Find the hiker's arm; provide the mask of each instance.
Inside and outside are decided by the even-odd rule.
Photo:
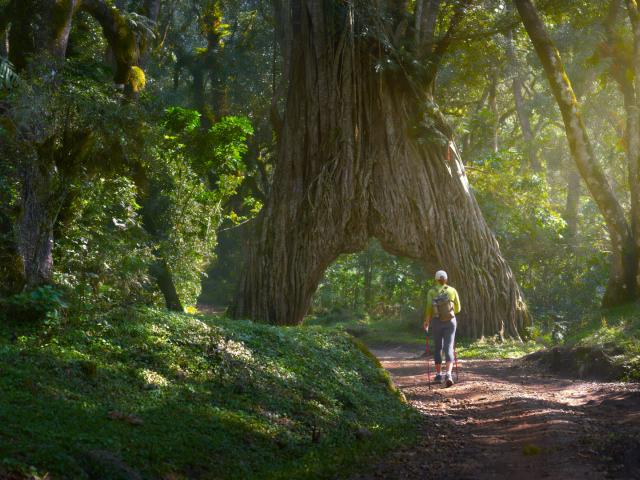
[[[428,308],[425,312],[423,326],[426,330],[429,326],[430,322],[432,318],[432,313],[430,308]]]
[[[433,312],[432,302],[433,298],[432,292],[430,291],[427,296],[427,305],[425,309],[423,322],[423,326],[426,330],[427,329],[429,325],[432,318]]]
[[[459,295],[456,290],[456,292],[454,300],[454,313],[456,314],[460,312],[461,310],[461,305],[459,297]]]

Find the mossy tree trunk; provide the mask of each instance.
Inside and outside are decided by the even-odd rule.
[[[323,272],[340,253],[361,251],[371,237],[377,238],[388,252],[420,260],[429,271],[444,267],[462,296],[465,314],[459,326],[464,333],[476,337],[496,334],[519,337],[529,318],[517,283],[475,201],[448,128],[429,95],[434,76],[408,76],[401,67],[390,71],[379,71],[391,55],[377,37],[364,33],[376,29],[381,7],[367,6],[368,12],[355,12],[353,6],[334,0],[290,2],[287,8],[292,48],[285,63],[289,65],[289,88],[272,193],[258,221],[244,274],[231,315],[280,324],[301,323]],[[430,48],[431,58],[441,55],[446,36]],[[399,15],[395,30],[414,36]]]
[[[525,27],[543,66],[563,119],[571,153],[582,178],[605,220],[610,239],[611,249],[611,270],[609,280],[603,301],[603,306],[612,306],[637,299],[640,295],[639,263],[640,255],[640,241],[637,224],[639,214],[637,205],[631,209],[631,222],[627,221],[626,214],[609,183],[603,170],[596,158],[580,114],[580,108],[569,79],[564,69],[559,53],[548,34],[536,9],[530,0],[514,0]],[[631,142],[638,142],[636,132],[638,128],[636,106],[629,110],[628,125],[631,133],[629,149],[631,153],[629,160],[630,182],[633,197],[638,195],[638,150],[632,151]],[[625,104],[636,101],[625,94]]]
[[[55,73],[64,61],[74,16],[81,8],[92,15],[100,24],[111,48],[115,52],[116,70],[115,83],[128,83],[130,68],[136,64],[139,54],[135,35],[117,9],[104,0],[10,0],[0,13],[0,33],[2,37],[8,29],[8,53],[19,74],[26,78],[42,75],[41,82],[54,86],[60,81]],[[21,157],[19,168],[21,188],[20,211],[16,231],[16,247],[21,260],[23,280],[15,283],[31,288],[51,282],[53,262],[54,226],[67,190],[65,186],[71,179],[64,176],[71,172],[70,166],[80,164],[86,145],[90,140],[91,132],[70,132],[65,130],[62,138],[55,139],[47,133],[28,134],[19,140],[25,152]]]

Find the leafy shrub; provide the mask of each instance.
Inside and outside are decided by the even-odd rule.
[[[79,306],[84,310],[111,308],[116,305],[150,300],[148,270],[152,258],[151,251],[147,244],[147,236],[141,224],[140,207],[137,202],[137,191],[133,182],[128,178],[116,176],[112,178],[96,178],[76,186],[76,194],[68,210],[70,214],[60,226],[61,234],[55,249],[57,263],[54,276],[56,282],[71,291],[74,305]]]
[[[59,289],[52,286],[46,285],[27,292],[20,293],[1,300],[0,303],[0,310],[2,313],[5,321],[20,322],[32,322],[49,321],[54,322],[58,320],[67,308],[67,304],[63,299],[63,292]]]

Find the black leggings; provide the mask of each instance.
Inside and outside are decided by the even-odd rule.
[[[454,361],[454,348],[455,334],[457,326],[457,321],[455,317],[448,321],[440,321],[436,316],[430,324],[430,328],[434,342],[434,359],[436,364],[442,364],[442,351],[444,350],[445,359],[448,363]]]

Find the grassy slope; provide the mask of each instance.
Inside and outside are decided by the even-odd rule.
[[[346,470],[374,454],[411,439],[415,413],[404,404],[399,393],[391,388],[388,376],[366,352],[346,334],[314,328],[282,328],[146,309],[125,311],[96,322],[67,326],[46,336],[40,328],[0,326],[0,471],[31,470],[51,473],[53,478],[83,478],[100,467],[87,453],[105,451],[116,456],[146,478],[324,478]],[[106,465],[112,476],[103,473],[98,478],[118,478],[117,469]],[[314,442],[312,431],[321,432]]]

